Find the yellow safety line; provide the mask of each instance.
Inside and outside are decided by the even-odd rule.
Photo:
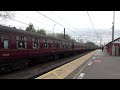
[[[73,65],[69,64],[69,66],[73,67],[74,69],[75,65]]]
[[[64,69],[68,72],[73,72],[67,69]]]
[[[86,66],[87,65],[89,61],[83,66],[83,68],[71,79],[75,79],[81,72]],[[94,56],[92,55],[90,58],[92,58]],[[94,53],[95,53],[95,52],[94,51]]]
[[[59,69],[63,68],[68,65],[74,67],[76,66],[74,65],[70,65],[73,64],[71,63],[79,60],[77,60],[73,61],[71,61],[71,62],[64,65],[53,70],[49,72],[38,77],[36,78],[41,78],[41,79],[47,76],[52,73],[54,73],[58,78],[63,79],[63,78],[58,75],[55,71],[59,70]],[[82,71],[87,64],[73,77],[74,78]],[[73,72],[67,69],[64,69],[68,72]],[[81,58],[84,57],[83,55]],[[94,51],[95,52],[98,50]],[[93,52],[92,51],[92,53],[93,53]]]
[[[88,63],[78,72],[72,79],[75,79],[81,72],[86,66]]]
[[[51,71],[49,72],[44,74],[36,78],[36,79],[39,78],[41,79],[47,76],[53,72]]]
[[[58,78],[63,79],[63,78],[58,75],[55,71],[52,71]]]

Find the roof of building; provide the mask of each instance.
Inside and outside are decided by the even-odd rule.
[[[116,40],[120,39],[120,37],[116,39],[113,41],[118,41]],[[106,44],[107,45],[112,43],[112,42],[112,41]]]

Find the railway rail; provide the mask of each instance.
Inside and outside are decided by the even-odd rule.
[[[77,55],[64,58],[57,60],[50,61],[52,60],[48,61],[50,62],[45,62],[32,66],[30,66],[22,70],[15,71],[10,73],[2,74],[0,75],[0,79],[33,79],[41,75],[50,71],[63,65],[70,62],[70,61],[74,61],[73,60],[89,53],[93,51],[87,51],[89,52],[85,52]]]

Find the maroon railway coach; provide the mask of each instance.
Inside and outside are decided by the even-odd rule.
[[[0,65],[0,72],[5,70],[5,67],[3,65],[10,67],[15,66],[10,64],[12,63],[10,62],[14,62],[15,65],[21,64],[22,65],[27,65],[30,60],[30,59],[39,57],[44,56],[54,56],[52,57],[59,55],[66,54],[70,55],[71,53],[80,51],[85,49],[85,46],[81,44],[76,42],[76,43],[74,42],[58,39],[42,36],[41,36],[37,33],[25,31],[10,27],[0,25]],[[1,64],[1,63],[5,63],[3,64]],[[18,62],[17,64],[15,63]],[[35,62],[35,59],[34,60]],[[10,63],[7,63],[8,62]]]
[[[63,40],[60,40],[46,37],[42,37],[38,34],[37,33],[29,32],[23,30],[19,30],[14,28],[4,26],[0,26],[0,61],[3,60],[9,60],[7,59],[12,60],[18,58],[29,58],[27,57],[31,58],[41,56],[45,56],[55,54],[63,53],[69,51],[73,52],[71,51],[73,50],[72,48],[72,42],[67,41]]]

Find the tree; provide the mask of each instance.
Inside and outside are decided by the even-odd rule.
[[[38,28],[37,33],[41,34],[39,35],[44,35],[45,36],[46,35],[46,31],[44,29],[40,29],[40,31]]]
[[[46,35],[51,38],[56,38],[54,34],[52,33],[47,33]]]
[[[79,43],[80,41],[80,43],[84,43],[83,39],[80,39]]]
[[[8,19],[13,19],[13,18],[15,14],[13,11],[0,11],[0,24],[3,24],[3,26]]]
[[[86,46],[91,48],[92,47],[98,48],[97,44],[96,46],[95,43],[87,41],[86,44]]]
[[[76,40],[75,39],[71,39],[71,41],[76,42]]]
[[[15,13],[12,11],[0,11],[0,16],[4,21],[4,19],[8,19],[9,17],[9,19],[13,18]]]
[[[50,37],[60,39],[64,39],[64,34],[60,33],[62,34],[58,33],[54,34],[52,33],[48,33],[47,36]],[[65,40],[69,40],[75,42],[76,42],[76,40],[71,38],[67,33],[65,36]]]
[[[95,45],[95,43],[87,41],[86,44],[87,45]]]
[[[30,23],[28,27],[27,26],[26,31],[32,32],[36,32],[35,28],[34,28],[33,24]]]
[[[57,33],[55,36],[60,39],[64,39],[64,34]],[[71,40],[71,38],[67,33],[65,36],[66,41],[67,40]]]

